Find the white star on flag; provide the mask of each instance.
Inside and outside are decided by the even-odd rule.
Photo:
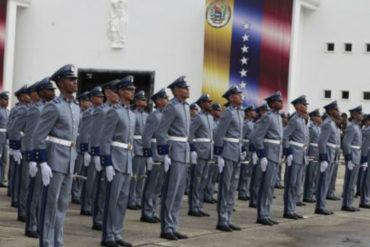
[[[240,84],[240,88],[244,89],[245,88],[246,88],[247,83],[243,81],[241,81]]]
[[[240,58],[240,60],[242,64],[242,65],[247,64],[248,64],[248,58],[247,58],[243,56],[241,60]]]
[[[243,45],[244,46],[240,49],[242,49],[242,53],[248,53],[249,46],[248,48],[247,46]]]
[[[243,68],[240,72],[242,78],[243,77],[247,77],[247,73],[248,71]]]
[[[248,41],[249,41],[249,35],[245,34],[242,36],[243,42]]]
[[[249,29],[250,25],[246,23],[244,24],[243,25],[244,30],[245,29]]]

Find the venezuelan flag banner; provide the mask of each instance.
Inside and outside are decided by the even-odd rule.
[[[3,82],[3,72],[4,56],[5,38],[5,31],[6,17],[7,1],[3,0],[5,1],[0,1],[0,90],[2,90]]]
[[[244,105],[252,104],[257,105],[263,103],[263,99],[276,91],[281,91],[285,101],[287,97],[291,27],[293,0],[207,0],[205,31],[205,47],[202,91],[209,94],[216,101],[224,103],[222,95],[231,85],[238,85],[245,93]]]

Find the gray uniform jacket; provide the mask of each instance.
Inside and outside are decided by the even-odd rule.
[[[190,129],[189,139],[191,144],[192,149],[194,148],[197,153],[199,158],[207,160],[213,160],[213,128],[214,124],[212,115],[204,111],[200,111],[199,113],[195,115],[191,118]],[[200,139],[202,138],[211,139],[208,142]]]
[[[293,163],[298,164],[306,164],[306,154],[307,146],[309,142],[309,136],[307,127],[305,121],[302,116],[298,113],[297,113],[289,119],[287,126],[284,128],[283,135],[283,145],[285,152],[286,150],[286,155],[292,154],[293,158]]]
[[[25,130],[27,116],[28,106],[24,104],[20,104],[17,108],[17,110],[14,114],[12,122],[12,124],[10,127],[9,136],[10,144],[10,148],[15,149],[20,149],[21,147],[21,140],[24,134],[24,130]],[[22,151],[26,151],[23,148],[22,149]]]
[[[101,155],[101,161],[103,166],[108,166],[113,165],[115,170],[121,173],[128,174],[132,174],[132,165],[133,151],[132,149],[134,137],[135,123],[135,115],[130,109],[130,107],[124,105],[121,103],[114,106],[110,107],[105,115],[103,124],[102,128],[102,132],[100,149]],[[122,143],[126,144],[130,146],[129,148],[125,148],[114,146],[112,142]]]
[[[370,157],[370,126],[366,126],[368,127],[364,127],[362,131],[362,140],[361,153],[362,157],[361,159],[361,163],[368,162],[368,158]]]
[[[147,119],[145,124],[142,138],[144,155],[146,157],[152,157],[154,161],[161,162],[165,161],[164,160],[163,156],[158,154],[156,140],[155,133],[157,129],[159,126],[160,121],[162,117],[162,110],[158,109],[157,109],[149,115]]]
[[[222,157],[232,161],[237,162],[240,160],[240,155],[244,148],[242,144],[243,132],[243,126],[244,112],[240,109],[235,108],[234,106],[230,105],[222,112],[214,137],[215,145],[215,155],[222,155]],[[230,138],[239,140],[239,142],[235,142],[227,141],[223,138]]]
[[[187,102],[181,102],[178,98],[173,98],[166,107],[164,111],[158,128],[156,131],[157,145],[158,153],[161,155],[169,154],[170,158],[175,161],[183,163],[190,163],[190,147],[188,142],[181,141],[177,141],[169,140],[169,136],[187,138],[189,137],[190,121],[190,115],[189,106]]]
[[[255,147],[257,154],[259,158],[265,157],[269,160],[276,163],[280,163],[282,155],[282,147],[281,143],[283,138],[283,130],[282,121],[279,113],[271,110],[265,114],[256,122],[254,132],[252,136],[253,144]],[[277,143],[280,142],[280,144],[271,143],[264,140],[267,139],[276,141]]]
[[[134,152],[136,156],[143,156],[143,142],[142,137],[144,129],[145,124],[147,120],[148,114],[147,112],[136,109],[134,112],[136,116],[136,121],[134,139]]]
[[[251,143],[252,131],[253,133],[255,124],[252,119],[247,119],[244,121],[243,134],[243,142],[245,149],[245,150],[249,151],[251,146],[253,146]],[[251,157],[251,155],[250,157],[251,152],[248,152],[248,159]]]
[[[79,144],[77,148],[79,152],[89,152],[89,147],[92,123],[92,115],[96,108],[97,107],[91,107],[82,112],[82,116],[80,121],[79,128],[78,140]]]
[[[327,116],[329,117],[326,117],[321,126],[321,133],[318,144],[319,144],[319,157],[320,161],[326,161],[331,162],[329,163],[335,162],[336,158],[337,148],[334,146],[339,146],[341,140],[337,140],[336,133],[336,127],[337,129],[335,122],[332,118],[333,117]]]
[[[26,160],[28,161],[32,161],[32,152],[34,149],[34,140],[33,136],[41,114],[41,112],[43,108],[45,103],[41,101],[36,103],[31,104],[28,110],[26,120],[26,125],[24,133],[25,134],[23,139],[22,140],[22,147],[26,152]]]
[[[107,102],[100,106],[95,108],[95,110],[93,111],[91,119],[92,123],[90,134],[90,142],[91,148],[90,148],[92,156],[100,156],[100,148],[102,133],[102,127],[104,123],[104,119],[106,114],[110,108],[112,106]]]
[[[76,141],[80,116],[80,110],[77,102],[73,99],[66,99],[64,95],[61,95],[45,105],[41,113],[39,122],[38,123],[33,136],[34,140],[34,161],[41,163],[47,161],[48,164],[54,172],[59,172],[65,174],[72,174],[74,170],[74,166],[77,153],[74,145],[70,146],[60,144],[46,140],[47,136],[53,137],[68,141],[75,143]]]
[[[352,162],[356,164],[360,164],[361,158],[362,133],[360,125],[356,123],[353,121],[347,126],[345,134],[343,140],[343,152],[346,159],[346,161],[352,160]]]
[[[321,128],[313,122],[310,122],[309,125],[309,135],[310,143],[308,152],[309,156],[313,157],[316,160],[320,159],[319,158],[319,156],[318,143],[321,132]]]
[[[0,132],[0,145],[2,145],[6,144],[7,135],[6,128],[7,130],[8,114],[8,110],[5,108],[0,107],[0,129],[3,129]]]

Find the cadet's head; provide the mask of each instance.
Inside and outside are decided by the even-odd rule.
[[[281,97],[281,93],[279,91],[277,92],[276,92],[272,95],[266,98],[265,99],[265,100],[270,108],[276,111],[280,111],[283,107],[283,102]]]
[[[370,126],[370,114],[368,114],[363,117],[363,121],[365,126]]]
[[[309,115],[312,121],[316,123],[318,125],[320,125],[322,123],[322,119],[320,115],[319,109],[315,109],[315,110],[310,112]]]
[[[334,101],[329,104],[325,106],[324,105],[324,109],[325,109],[327,114],[334,118],[338,118],[340,117],[340,113],[338,108],[337,101]]]
[[[118,94],[122,101],[126,104],[130,103],[134,98],[135,94],[135,90],[136,88],[133,83],[134,81],[134,77],[130,75],[129,75],[120,80],[119,82],[115,83],[115,89],[118,93]]]
[[[78,79],[77,72],[77,68],[73,65],[69,64],[62,67],[53,74],[50,79],[55,82],[57,86],[63,95],[67,96],[72,95],[72,94],[77,92],[78,88],[78,82],[77,77]]]
[[[268,110],[268,105],[266,104],[264,104],[260,106],[255,109],[257,115],[262,116],[267,112],[268,112],[269,108]]]
[[[145,92],[142,90],[141,90],[135,94],[134,98],[135,106],[140,109],[145,109],[143,108],[147,107],[147,99],[145,95]]]
[[[179,99],[184,101],[185,100],[188,98],[189,98],[190,94],[189,86],[187,83],[186,78],[185,76],[181,76],[172,83],[166,88],[170,88],[174,96],[175,97]]]
[[[9,93],[8,91],[4,91],[0,93],[0,106],[4,108],[8,107],[9,103]]]
[[[243,97],[242,92],[238,86],[234,85],[233,85],[221,96],[226,99],[227,99],[228,103],[229,103],[236,107],[240,107],[242,105],[243,101]]]
[[[119,79],[115,79],[115,80],[110,81],[102,85],[102,90],[109,103],[114,104],[115,104],[119,102],[119,97],[116,91],[115,90],[115,84],[121,81]]]
[[[55,89],[56,89],[50,79],[50,77],[47,77],[42,80],[36,85],[35,89],[40,97],[41,98],[46,101],[50,101],[55,98]]]
[[[297,112],[298,112],[304,115],[307,113],[307,107],[308,103],[306,99],[306,96],[304,95],[301,96],[295,99],[290,103],[293,104]]]
[[[80,107],[83,111],[84,110],[88,109],[91,105],[91,101],[89,99],[89,93],[91,92],[87,91],[83,93],[81,93],[81,94],[77,96],[77,101],[78,99]]]
[[[219,119],[221,115],[221,105],[218,102],[214,103],[211,107],[211,114],[212,114],[214,118]]]
[[[196,103],[192,103],[189,108],[190,110],[190,115],[192,116],[196,115],[199,111],[198,105]]]
[[[89,95],[88,95],[91,102],[94,106],[99,106],[103,104],[104,100],[104,95],[101,87],[94,87],[89,93]]]
[[[211,99],[209,94],[205,93],[206,94],[201,95],[199,99],[196,102],[197,105],[201,107],[200,108],[208,112],[209,111],[211,110],[212,102],[213,102],[212,99]]]
[[[40,98],[36,90],[37,85],[41,82],[37,82],[33,84],[28,88],[30,97],[32,102],[36,102],[40,101]]]
[[[29,94],[28,87],[29,86],[25,85],[23,86],[14,93],[20,103],[22,103],[27,104],[31,102],[31,100]]]
[[[361,105],[354,108],[349,110],[351,115],[351,118],[354,120],[359,123],[362,121],[363,117],[362,110],[362,106]]]
[[[250,119],[254,119],[256,117],[256,113],[255,109],[253,105],[251,105],[247,106],[244,110],[246,119],[247,118]]]
[[[164,88],[163,88],[156,93],[151,96],[151,100],[155,103],[156,107],[163,109],[168,103],[168,96]]]

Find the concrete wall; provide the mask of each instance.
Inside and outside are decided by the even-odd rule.
[[[123,50],[114,50],[108,37],[107,30],[110,11],[110,0],[34,0],[28,8],[18,8],[17,20],[14,77],[14,90],[26,83],[32,83],[52,73],[63,64],[73,63],[82,68],[94,68],[132,70],[146,70],[155,71],[155,90],[164,87],[181,75],[186,75],[191,85],[191,98],[189,102],[200,96],[203,64],[204,28],[205,0],[138,0],[128,1],[128,9],[127,44]]]

